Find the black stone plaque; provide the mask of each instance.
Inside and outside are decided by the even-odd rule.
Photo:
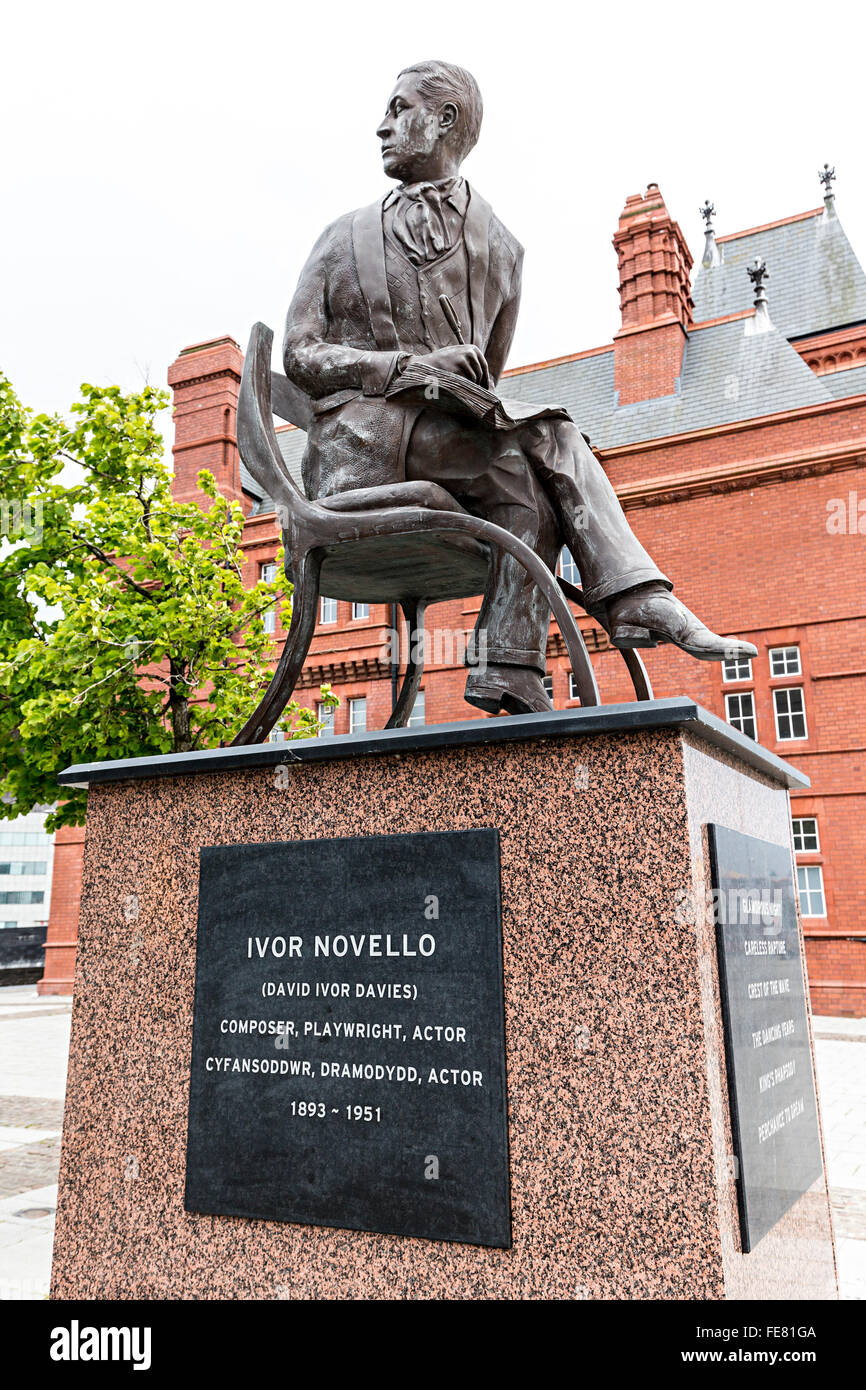
[[[708,825],[733,1140],[738,1165],[737,1186],[743,1249],[748,1253],[823,1172],[790,849],[718,826]]]
[[[498,831],[479,830],[213,847],[201,850],[196,970],[185,1206],[194,1211],[506,1247],[511,1243]]]

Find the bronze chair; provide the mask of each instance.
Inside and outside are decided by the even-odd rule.
[[[574,681],[582,707],[601,703],[589,655],[564,595],[582,604],[581,590],[554,576],[532,549],[504,529],[467,513],[447,491],[433,482],[408,482],[353,490],[315,502],[308,500],[291,478],[280,451],[273,423],[274,414],[306,429],[312,417],[310,400],[282,375],[271,371],[272,330],[259,322],[253,327],[243,370],[237,417],[238,451],[250,474],[273,500],[282,528],[287,574],[294,584],[292,615],[284,649],[264,698],[233,741],[236,746],[265,740],[294,692],[315,630],[320,596],[359,602],[400,604],[408,627],[408,653],[401,687],[386,728],[406,726],[423,672],[423,644],[416,641],[428,602],[472,596],[484,590],[490,546],[495,544],[514,557],[542,590],[558,623],[571,663]],[[622,651],[638,700],[653,698],[642,660],[635,651]]]

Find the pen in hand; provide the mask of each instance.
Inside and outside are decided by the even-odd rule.
[[[444,294],[439,296],[439,302],[445,317],[459,345],[465,345],[465,339],[462,332],[460,321],[448,296]]]
[[[467,346],[458,316],[450,299],[446,294],[439,295],[439,301],[443,314],[455,336],[458,345]],[[482,356],[483,376],[479,384],[485,389],[490,389],[491,384],[488,370]]]

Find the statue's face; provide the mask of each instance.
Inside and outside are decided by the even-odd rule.
[[[440,154],[440,140],[452,127],[456,118],[456,108],[447,103],[440,111],[429,105],[417,90],[412,74],[405,74],[398,82],[389,100],[385,115],[376,132],[380,140],[384,171],[389,177],[408,183],[420,181],[431,176],[431,168]]]

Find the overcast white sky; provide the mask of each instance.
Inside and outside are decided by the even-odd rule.
[[[83,380],[135,388],[145,379],[164,385],[167,367],[182,346],[227,332],[244,344],[252,321],[261,318],[279,330],[303,259],[325,222],[385,190],[374,132],[399,67],[436,56],[472,69],[485,96],[485,127],[465,171],[527,248],[523,306],[510,366],[609,342],[619,323],[616,265],[611,239],[624,198],[656,180],[698,260],[703,242],[698,207],[708,195],[715,202],[720,235],[820,205],[817,171],[826,159],[837,166],[837,209],[856,251],[866,260],[866,180],[863,167],[863,11],[861,5],[666,0],[661,6],[624,0],[566,7],[546,0],[374,5],[327,0],[304,6],[260,0],[231,5],[198,1],[30,3],[5,8],[2,92],[4,212],[0,221],[0,364],[30,406],[66,410]]]

